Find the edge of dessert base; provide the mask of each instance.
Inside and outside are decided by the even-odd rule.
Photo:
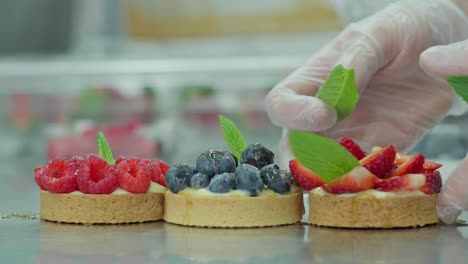
[[[303,196],[302,191],[285,195],[271,196],[245,197],[215,196],[197,196],[178,194],[167,191],[165,194],[165,203],[164,220],[169,223],[187,226],[208,227],[236,228],[251,227],[262,227],[286,225],[300,222],[304,213]]]
[[[111,224],[138,223],[161,220],[164,212],[164,193],[154,193],[154,192],[139,194],[121,194],[117,195],[107,194],[100,195],[88,194],[58,194],[45,191],[40,191],[40,218],[44,220],[56,222],[86,224]]]
[[[337,195],[322,195],[309,192],[309,223],[318,226],[349,228],[393,228],[420,227],[428,225],[437,224],[439,221],[436,211],[436,207],[438,194],[426,195],[410,195],[394,196],[383,198],[378,198],[370,196],[353,196],[349,197]]]

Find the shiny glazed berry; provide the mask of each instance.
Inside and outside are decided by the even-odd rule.
[[[245,164],[249,164],[258,168],[258,169],[262,169],[265,166],[273,163],[274,161],[274,153],[262,145],[257,143],[258,144],[253,144],[249,145],[247,149],[242,153],[240,163]]]
[[[260,171],[256,167],[246,164],[241,164],[235,169],[236,181],[237,189],[242,190],[248,191],[252,195],[257,195],[264,186],[264,184],[260,176]]]
[[[236,190],[236,177],[234,173],[224,173],[216,175],[212,178],[212,179],[208,187],[208,188],[211,192],[218,193],[226,193],[232,190]]]
[[[203,188],[207,187],[210,183],[210,177],[203,173],[197,173],[191,178],[190,183],[190,187],[196,189]]]
[[[176,164],[171,167],[167,172],[165,176],[165,181],[169,190],[173,192],[173,193],[177,193],[189,187],[190,187],[190,181],[192,177],[196,172],[196,169],[192,166],[185,164]]]
[[[207,176],[212,177],[216,174],[220,174],[226,172],[234,172],[237,165],[237,160],[232,153],[225,151],[221,151],[211,150],[201,154],[198,158],[196,163],[197,171],[205,173]]]
[[[260,172],[260,175],[265,185],[270,189],[276,192],[281,194],[289,192],[291,188],[291,184],[290,182],[292,177],[290,173],[285,171],[281,171],[276,164],[266,165]]]

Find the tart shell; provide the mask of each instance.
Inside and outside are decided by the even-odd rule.
[[[40,218],[45,220],[59,222],[70,223],[93,224],[109,224],[138,223],[158,220],[162,218],[164,210],[164,193],[126,194],[105,194],[101,195],[85,194],[58,194],[45,191],[41,191],[40,196]]]
[[[353,196],[349,197],[334,195],[328,195],[309,193],[309,222],[314,225],[321,226],[351,228],[388,228],[411,227],[419,227],[438,223],[439,219],[436,212],[436,205],[439,194],[425,195],[411,195],[393,196],[382,198],[378,198],[371,196]]]
[[[247,197],[215,196],[202,196],[183,194],[177,194],[167,191],[165,198],[165,205],[164,220],[170,223],[188,226],[233,228],[240,227],[257,227],[276,226],[296,223],[300,221],[304,213],[303,198],[302,192],[297,192],[285,195],[269,196]]]

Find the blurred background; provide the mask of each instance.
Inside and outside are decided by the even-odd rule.
[[[104,131],[116,155],[158,157],[171,163],[177,161],[194,163],[200,152],[209,149],[226,149],[217,121],[218,114],[226,115],[239,125],[249,142],[261,142],[276,151],[281,130],[270,123],[263,106],[264,96],[276,83],[305,61],[309,55],[336,35],[346,24],[360,19],[375,12],[391,2],[383,0],[329,0],[237,0],[18,0],[0,2],[0,164],[0,178],[5,186],[21,189],[34,184],[32,177],[33,168],[49,159],[96,152],[95,137],[98,130]],[[466,155],[467,141],[464,124],[466,116],[448,119],[428,135],[415,150],[424,152],[429,158],[456,160]]]

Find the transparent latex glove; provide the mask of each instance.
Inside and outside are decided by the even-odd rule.
[[[424,1],[404,1],[393,4],[372,16],[350,25],[333,40],[311,57],[308,61],[270,91],[266,99],[266,108],[272,123],[285,128],[280,144],[280,165],[284,168],[293,157],[289,149],[287,139],[288,129],[292,129],[316,132],[324,136],[338,140],[345,136],[353,138],[368,151],[372,146],[393,144],[399,151],[406,151],[413,147],[423,135],[443,118],[449,110],[454,100],[454,94],[444,81],[433,78],[423,72],[419,64],[419,55],[428,47],[456,42],[468,36],[468,20],[463,12],[449,0],[428,0]],[[335,111],[314,96],[331,69],[338,64],[355,69],[356,81],[361,97],[354,112],[343,121],[337,122]]]
[[[421,54],[420,64],[426,72],[431,75],[438,78],[444,79],[451,76],[468,76],[468,66],[466,62],[468,59],[468,40],[445,46],[438,46],[430,48]],[[437,209],[438,214],[442,221],[446,223],[451,224],[455,222],[457,218],[464,210],[468,211],[468,157],[466,157],[452,173],[444,184],[440,194]],[[460,105],[460,110],[462,107],[466,109],[466,103],[462,102]]]

